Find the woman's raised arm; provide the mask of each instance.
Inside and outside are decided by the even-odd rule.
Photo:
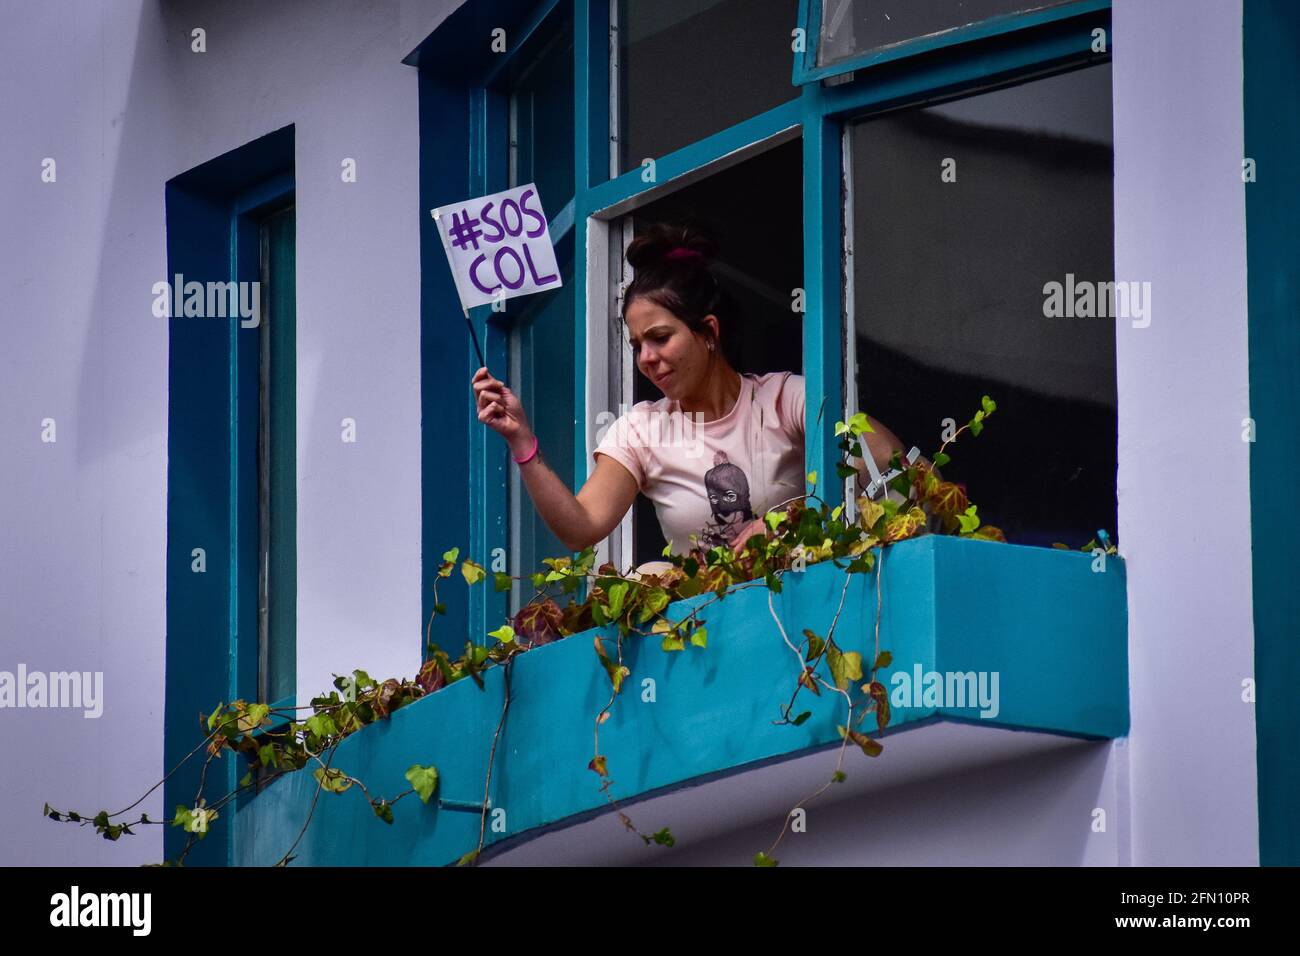
[[[551,531],[571,550],[578,551],[605,538],[622,519],[632,505],[638,491],[636,480],[623,465],[604,455],[598,455],[595,470],[576,496],[545,462],[519,398],[484,368],[479,368],[472,381],[477,400],[479,420],[503,436],[515,460],[532,457],[519,466],[522,479],[537,512]]]

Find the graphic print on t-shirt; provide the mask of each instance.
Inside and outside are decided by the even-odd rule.
[[[704,478],[705,488],[712,512],[713,521],[705,525],[700,534],[699,543],[706,550],[720,546],[731,547],[742,526],[755,518],[750,501],[750,488],[748,478],[740,467],[729,461],[725,452],[719,450],[714,456],[714,466],[706,472]]]

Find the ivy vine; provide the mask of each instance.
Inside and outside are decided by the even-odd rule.
[[[703,652],[708,647],[707,611],[712,605],[745,588],[766,587],[772,621],[792,656],[790,697],[779,703],[775,724],[799,726],[811,717],[811,711],[797,708],[802,694],[840,696],[845,708],[837,761],[831,777],[793,808],[772,844],[754,855],[755,866],[773,866],[793,812],[846,778],[843,761],[850,743],[871,758],[883,752],[879,736],[890,721],[890,699],[876,672],[891,665],[891,652],[880,648],[881,581],[885,548],[926,532],[935,523],[943,534],[1006,542],[1000,529],[983,523],[963,485],[942,479],[937,470],[951,461],[946,449],[964,432],[978,436],[997,405],[986,395],[974,416],[942,444],[929,463],[892,457],[890,487],[901,500],[857,498],[851,517],[843,501],[832,506],[816,493],[817,472],[807,475],[810,491],[773,508],[764,517],[768,533],[752,535],[740,549],[699,547],[695,536],[687,554],[663,553],[670,568],[655,574],[620,573],[611,562],[595,567],[595,548],[543,561],[544,569],[522,578],[493,572],[490,586],[508,592],[516,580],[529,581],[536,593],[515,615],[487,635],[491,644],[467,643],[455,659],[431,639],[434,620],[447,612],[437,589],[458,570],[468,587],[487,582],[488,571],[454,547],[445,553],[433,583],[434,602],[426,632],[425,660],[414,678],[377,680],[361,669],[334,679],[334,689],[304,707],[282,708],[240,700],[220,704],[199,719],[206,736],[169,773],[126,809],[89,815],[43,807],[47,819],[88,827],[113,842],[147,824],[181,827],[188,837],[177,858],[156,865],[182,865],[193,846],[241,793],[262,788],[281,775],[311,767],[317,787],[299,834],[275,865],[288,866],[323,794],[339,795],[355,789],[384,823],[393,823],[393,806],[412,794],[428,805],[440,785],[439,771],[432,764],[412,763],[404,775],[411,787],[391,796],[375,794],[359,779],[332,765],[337,746],[349,735],[450,684],[469,678],[482,690],[484,671],[503,666],[505,693],[488,760],[477,845],[460,857],[459,866],[476,863],[484,847],[496,750],[510,704],[510,665],[520,653],[586,631],[614,624],[614,636],[597,633],[593,640],[596,659],[609,680],[609,698],[593,719],[593,754],[587,768],[598,776],[600,791],[626,828],[648,844],[671,847],[676,842],[668,826],[650,833],[640,830],[614,799],[609,761],[601,749],[600,732],[631,673],[623,660],[627,640],[657,640],[664,653]],[[825,636],[805,628],[793,639],[772,604],[786,574],[827,560],[845,573],[839,604]],[[874,572],[876,596],[874,643],[868,664],[860,651],[841,646],[834,636],[852,575]],[[199,753],[205,754],[193,804],[177,806],[170,820],[154,820],[132,813],[149,795]],[[207,802],[207,770],[226,750],[245,756],[250,767],[233,791]],[[862,436],[872,428],[861,412],[834,427],[844,459],[836,468],[841,479],[854,474],[849,457],[863,459]],[[675,621],[663,613],[674,601],[710,595]],[[1117,553],[1104,531],[1080,550]],[[874,726],[859,730],[869,713]],[[564,608],[555,599],[571,596]]]

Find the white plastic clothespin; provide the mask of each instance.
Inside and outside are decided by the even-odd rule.
[[[897,469],[891,469],[882,476],[873,458],[869,453],[863,456],[872,479],[866,489],[865,493],[869,500],[875,500],[879,494],[887,494],[889,481],[903,473]],[[914,445],[904,457],[903,461],[909,466],[914,465],[920,456],[920,449]]]

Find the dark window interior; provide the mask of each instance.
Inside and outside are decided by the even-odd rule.
[[[943,418],[968,421],[986,392],[999,406],[982,436],[957,440],[944,476],[965,484],[984,521],[1002,528],[1011,543],[1082,546],[1100,527],[1115,532],[1117,444],[1115,338],[1130,319],[1044,316],[1045,283],[1075,280],[1113,281],[1113,166],[1110,65],[1102,64],[930,107],[897,112],[851,125],[852,200],[859,407],[887,424],[903,442],[929,455],[939,447]],[[944,159],[956,160],[956,182],[941,181]]]

